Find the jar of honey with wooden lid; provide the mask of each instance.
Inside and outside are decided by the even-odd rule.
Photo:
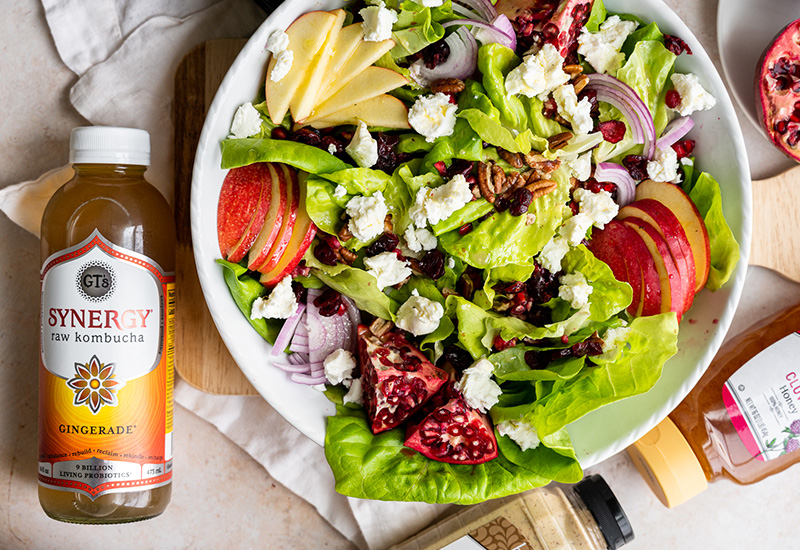
[[[754,325],[724,345],[696,386],[666,419],[627,450],[640,472],[662,502],[670,508],[678,505],[706,489],[709,482],[724,478],[739,484],[751,484],[782,471],[800,461],[800,393],[800,303],[786,309]]]
[[[172,210],[161,194],[143,178],[150,159],[149,133],[134,128],[86,127],[72,130],[70,158],[76,175],[53,195],[44,212],[41,228],[41,313],[39,384],[39,497],[42,508],[51,518],[76,523],[118,523],[145,519],[163,513],[171,497],[172,457],[173,322],[175,310],[174,250],[175,234]]]

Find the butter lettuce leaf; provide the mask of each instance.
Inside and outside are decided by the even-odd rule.
[[[284,163],[303,171],[315,174],[324,174],[342,170],[352,167],[333,155],[319,148],[304,144],[286,140],[258,139],[226,139],[221,142],[221,152],[222,156],[221,169],[229,169],[239,167],[259,162],[275,162]]]
[[[217,263],[222,266],[224,279],[237,306],[257,333],[270,343],[274,343],[283,324],[283,320],[273,319],[251,319],[250,315],[253,302],[265,293],[265,287],[256,279],[248,275],[246,267],[218,258]]]
[[[562,266],[566,273],[580,272],[584,275],[592,289],[592,293],[589,297],[589,308],[591,321],[606,321],[629,306],[632,300],[632,288],[628,283],[617,281],[608,265],[597,259],[584,245],[580,245],[569,251],[562,261]]]

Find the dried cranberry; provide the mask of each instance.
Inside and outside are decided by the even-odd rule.
[[[314,257],[323,264],[331,266],[335,266],[337,262],[336,254],[333,248],[324,240],[319,240],[313,250]]]
[[[438,364],[441,365],[445,363],[449,363],[457,370],[461,371],[469,367],[473,361],[471,356],[467,351],[460,347],[454,344],[445,348]]]
[[[510,204],[508,200],[504,197],[501,196],[496,198],[494,203],[494,207],[497,212],[504,212],[509,208]]]
[[[461,159],[454,159],[451,164],[446,170],[445,174],[447,178],[452,178],[457,175],[462,175],[466,177],[473,171],[474,162]]]
[[[292,281],[291,285],[297,301],[300,303],[304,303],[307,298],[307,289],[301,284],[297,282]]]
[[[317,147],[322,146],[322,139],[319,131],[310,127],[306,127],[295,131],[291,135],[290,139],[293,141]]]
[[[679,55],[685,52],[689,55],[692,55],[692,51],[685,41],[678,37],[673,35],[664,34],[664,44],[667,49],[675,55]]]
[[[525,352],[524,358],[526,363],[531,369],[536,370],[545,368],[549,363],[548,358],[546,353],[534,350],[529,350]]]
[[[429,250],[419,262],[420,270],[426,275],[432,279],[437,280],[445,274],[445,258],[443,253],[438,250]]]
[[[398,166],[410,159],[410,155],[396,152],[395,147],[399,141],[399,137],[394,135],[389,135],[381,132],[374,135],[378,145],[378,161],[372,168],[384,171],[389,174],[393,173]]]
[[[346,307],[339,292],[329,288],[314,300],[313,305],[319,309],[319,314],[325,317],[330,317],[334,315],[342,315],[346,312]]]
[[[676,152],[679,159],[684,158],[689,156],[693,153],[696,143],[694,140],[686,139],[688,140],[681,140],[672,145],[673,150]]]
[[[495,284],[493,288],[496,292],[504,294],[517,294],[525,290],[525,283],[518,281],[508,282],[504,282],[502,281]]]
[[[623,164],[630,174],[633,179],[640,181],[648,178],[647,169],[647,165],[648,161],[647,157],[640,155],[628,155],[623,160]]]
[[[558,112],[557,104],[554,98],[551,97],[543,102],[542,112],[543,116],[550,119],[554,119]]]
[[[558,295],[559,282],[557,275],[544,268],[537,263],[531,276],[527,282],[527,289],[528,295],[533,302],[537,304],[545,303]]]
[[[336,155],[340,155],[345,153],[345,145],[334,137],[329,135],[321,137],[320,149],[321,148],[330,153],[333,145],[336,151],[331,153]]]
[[[610,121],[603,122],[598,125],[598,129],[603,136],[604,140],[610,143],[617,143],[624,138],[626,131],[626,125],[621,121],[612,120]]]
[[[399,242],[398,236],[390,232],[385,232],[375,241],[367,247],[366,255],[371,257],[386,252],[392,251],[396,249]]]
[[[274,128],[271,132],[271,139],[278,139],[285,140],[289,139],[289,132],[284,128],[280,126]]]
[[[552,310],[548,307],[533,305],[528,312],[525,320],[536,326],[544,326],[552,323]]]
[[[672,90],[667,91],[665,97],[665,102],[668,108],[674,109],[680,104],[682,100],[680,95],[678,91],[674,89],[670,89]]]
[[[533,198],[531,191],[524,187],[515,190],[513,199],[509,208],[510,215],[519,216],[527,213],[530,204]]]
[[[420,52],[424,63],[427,68],[433,70],[439,65],[447,61],[450,54],[450,47],[444,39],[442,39],[429,45]]]

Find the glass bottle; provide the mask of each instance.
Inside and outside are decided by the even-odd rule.
[[[394,546],[389,550],[468,550],[480,548],[491,550],[506,548],[528,548],[532,550],[614,550],[633,540],[634,534],[627,517],[613,493],[602,477],[595,474],[572,486],[555,483],[517,495],[489,501],[466,508],[442,520],[400,544]]]
[[[754,325],[722,347],[704,375],[695,387],[667,418],[627,450],[640,472],[662,502],[669,507],[676,506],[706,489],[708,483],[725,478],[742,485],[756,482],[784,470],[800,460],[800,413],[800,366],[797,361],[800,350],[800,303],[786,309]]]
[[[151,518],[163,512],[170,500],[172,472],[172,421],[175,231],[171,208],[161,194],[143,178],[150,159],[149,133],[133,128],[85,127],[72,130],[70,157],[76,175],[53,195],[44,212],[41,229],[41,317],[39,383],[39,499],[43,509],[51,518],[76,523],[118,523]]]

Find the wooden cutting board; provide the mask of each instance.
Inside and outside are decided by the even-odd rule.
[[[197,46],[183,60],[176,73],[174,110],[175,124],[175,209],[178,243],[177,255],[178,307],[176,338],[176,367],[181,376],[193,386],[210,393],[225,394],[256,394],[255,390],[240,371],[221,340],[205,304],[195,266],[191,243],[189,205],[192,170],[196,148],[207,110],[227,70],[246,41],[242,40],[214,40]],[[767,180],[753,182],[754,207],[751,264],[769,267],[800,283],[800,166],[780,176]]]

